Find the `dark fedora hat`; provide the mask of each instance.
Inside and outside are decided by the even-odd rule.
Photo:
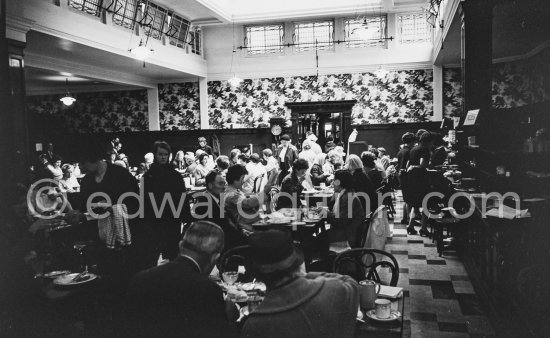
[[[255,232],[249,236],[249,243],[251,251],[251,259],[258,272],[266,274],[281,272],[286,271],[290,271],[300,266],[303,262],[303,257],[299,254],[294,246],[290,233],[285,231],[275,230],[261,231]]]
[[[281,136],[281,140],[288,141],[290,141],[290,139],[289,135],[285,134]]]

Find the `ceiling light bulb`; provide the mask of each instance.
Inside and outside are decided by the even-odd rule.
[[[71,106],[76,100],[76,99],[72,97],[67,94],[67,96],[61,98],[60,101],[62,101],[63,104],[67,106]]]
[[[150,57],[154,52],[155,51],[151,49],[146,47],[141,40],[139,46],[130,50],[130,51],[134,56],[136,58],[142,61],[144,61]]]

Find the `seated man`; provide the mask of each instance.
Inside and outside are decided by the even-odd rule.
[[[268,230],[251,234],[249,240],[251,248],[251,259],[254,272],[258,279],[264,281],[267,287],[267,292],[264,300],[245,322],[241,335],[243,337],[353,337],[355,330],[357,312],[359,305],[359,293],[358,284],[350,277],[336,274],[320,273],[302,273],[303,257],[294,249],[290,233],[276,230]]]
[[[253,231],[252,224],[259,220],[259,216],[258,212],[260,206],[263,201],[263,190],[258,194],[252,195],[247,197],[242,189],[245,177],[248,173],[244,166],[237,164],[229,167],[226,177],[227,181],[227,185],[224,196],[225,200],[225,210],[229,219],[242,231],[247,234]]]
[[[246,238],[236,226],[229,222],[227,217],[222,212],[220,205],[221,196],[225,190],[226,182],[220,171],[215,170],[208,173],[205,179],[207,191],[195,195],[196,199],[193,209],[194,217],[198,219],[212,222],[221,227],[225,234],[224,251],[234,247],[247,244],[246,242]]]
[[[221,228],[211,222],[199,221],[191,224],[180,243],[180,254],[174,261],[137,273],[130,282],[127,300],[127,316],[124,329],[120,331],[130,337],[237,337],[237,332],[232,323],[236,314],[236,308],[230,302],[224,302],[221,288],[212,280],[208,276],[219,258],[223,248],[224,234]]]

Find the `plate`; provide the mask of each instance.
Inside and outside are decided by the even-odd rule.
[[[290,223],[292,224],[290,225],[295,225],[299,226],[302,225],[306,225],[306,222],[300,221],[294,221]]]
[[[52,271],[44,274],[44,277],[49,278],[54,278],[71,273],[71,271],[69,270],[59,270],[57,271]]]
[[[401,317],[401,313],[400,312],[395,310],[391,310],[390,317],[386,318],[378,318],[375,314],[375,309],[373,309],[366,312],[366,316],[370,318],[371,319],[378,321],[385,322],[393,321],[398,319]]]
[[[87,275],[89,278],[84,280],[78,281],[73,281],[74,278],[80,274],[78,273],[71,273],[69,274],[63,275],[56,278],[53,282],[56,285],[62,286],[77,285],[87,283],[96,279],[98,276],[92,273],[88,273]]]
[[[318,222],[323,219],[321,218],[303,218],[303,221],[306,222],[313,223]]]
[[[287,224],[291,222],[291,220],[289,219],[271,219],[267,222],[270,224]]]

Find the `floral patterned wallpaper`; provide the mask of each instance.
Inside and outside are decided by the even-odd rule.
[[[209,111],[209,123],[212,128],[252,128],[267,125],[270,117],[285,117],[290,122],[290,111],[284,106],[285,102],[301,102],[357,99],[358,103],[354,107],[352,114],[353,124],[417,122],[427,121],[433,113],[433,79],[431,70],[410,70],[405,71],[391,71],[383,75],[371,73],[329,75],[279,78],[246,79],[239,86],[233,87],[226,81],[208,81]]]
[[[39,115],[35,120],[44,121],[46,116],[49,124],[68,132],[90,133],[109,132],[128,132],[148,130],[148,103],[146,90],[137,90],[133,91],[125,91],[90,93],[74,94],[77,100],[72,106],[66,107],[59,101],[60,95],[36,96],[29,96],[26,101],[29,114],[29,118],[33,119],[33,114]]]
[[[545,50],[526,60],[521,60],[513,62],[495,64],[493,68],[493,82],[492,91],[494,108],[509,108],[518,107],[550,100],[550,48],[546,48]]]
[[[492,71],[492,104],[493,108],[513,108],[546,101],[550,101],[550,48],[546,48],[545,50],[528,59],[511,62],[494,64]],[[444,113],[446,117],[460,116],[462,111],[462,95],[461,70],[457,68],[444,69]]]
[[[200,105],[199,86],[197,82],[188,82],[184,83],[161,84],[158,86],[159,94],[159,103],[160,125],[161,130],[192,130],[200,128]]]
[[[463,95],[462,91],[461,74],[461,68],[444,68],[443,73],[443,101],[444,109],[443,116],[448,118],[455,117],[460,117],[462,114]]]

